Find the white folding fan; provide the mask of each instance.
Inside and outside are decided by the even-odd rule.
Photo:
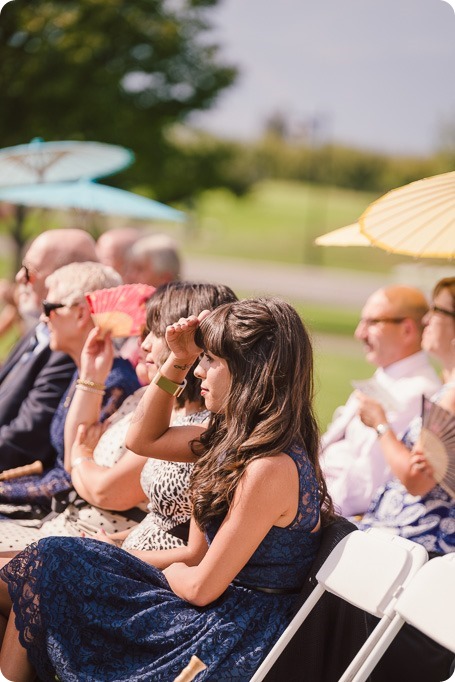
[[[146,310],[145,305],[147,300],[155,291],[154,287],[144,284],[127,284],[112,288],[96,290],[85,295],[95,325],[99,327],[102,333],[110,332],[112,337],[120,337],[137,336],[141,334],[146,321]]]
[[[455,415],[423,396],[422,407],[422,427],[420,439],[424,455],[432,468],[435,479],[448,494],[455,498]]]

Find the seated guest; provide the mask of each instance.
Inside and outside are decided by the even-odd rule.
[[[22,266],[16,276],[18,288],[18,306],[22,319],[31,315],[32,327],[12,350],[0,369],[0,471],[25,465],[37,460],[47,464],[54,458],[54,450],[48,436],[51,420],[63,394],[67,388],[75,369],[72,359],[63,352],[52,351],[49,345],[49,335],[45,323],[37,323],[41,310],[41,302],[47,296],[46,277],[58,268],[71,262],[96,261],[95,242],[86,231],[74,229],[44,231],[32,242],[25,255]]]
[[[180,278],[181,263],[176,242],[170,237],[164,234],[153,234],[142,237],[133,244],[128,251],[125,278],[125,283],[142,283],[157,287],[163,284]]]
[[[82,679],[87,676],[109,680],[144,678],[174,680],[195,653],[207,666],[204,677],[221,682],[232,678],[233,670],[237,680],[247,682],[289,622],[291,611],[319,546],[321,525],[333,516],[318,462],[319,440],[313,409],[312,352],[308,334],[294,309],[276,298],[234,302],[176,322],[165,331],[171,353],[144,394],[130,426],[131,438],[162,459],[196,460],[192,483],[193,517],[187,546],[158,551],[125,550],[96,540],[75,538],[47,538],[21,552],[0,570],[0,608],[6,618],[10,599],[14,610],[4,639],[0,659],[1,674],[26,682],[35,679]],[[176,393],[183,389],[185,377],[199,357],[196,375],[201,379],[206,405],[213,417],[202,436],[198,426],[168,427]]]
[[[76,392],[68,412],[64,428],[83,423],[72,447],[68,444],[65,453],[66,465],[71,474],[73,485],[80,496],[63,511],[37,528],[25,527],[14,521],[3,521],[0,525],[0,552],[14,553],[40,538],[55,535],[93,535],[102,528],[106,533],[115,533],[115,540],[120,540],[145,514],[136,507],[146,500],[150,502],[149,513],[141,524],[128,537],[127,546],[144,549],[163,549],[184,543],[187,537],[191,511],[189,497],[189,480],[192,464],[148,460],[128,450],[125,445],[126,432],[133,412],[146,388],[141,388],[127,398],[117,412],[105,422],[107,429],[99,436],[104,427],[99,422],[101,397],[95,393]],[[232,291],[226,286],[181,282],[161,286],[147,305],[147,328],[149,332],[142,345],[150,382],[169,351],[164,340],[165,329],[171,321],[209,307],[213,308],[236,299]],[[81,355],[81,376],[95,377],[97,383],[105,383],[112,364],[112,344],[108,338],[98,339],[96,328],[90,332]],[[200,389],[200,381],[191,373],[184,391],[176,398],[172,418],[172,424],[201,424],[208,419]]]
[[[376,372],[364,388],[373,395],[386,395],[388,402],[386,419],[400,438],[411,418],[419,411],[422,394],[432,395],[440,385],[440,380],[420,347],[423,328],[422,319],[428,308],[427,300],[418,289],[402,286],[391,286],[379,290],[370,296],[365,305],[355,335],[364,345],[367,360],[377,366]],[[337,410],[335,417],[322,438],[322,456],[321,463],[334,504],[344,516],[363,514],[367,509],[378,487],[391,478],[392,474],[389,464],[384,458],[375,431],[364,424],[358,414],[359,401],[355,391],[342,409]]]
[[[188,538],[191,504],[189,492],[190,476],[193,467],[193,463],[168,461],[160,459],[147,459],[141,474],[141,485],[149,500],[148,513],[141,523],[128,531],[106,535],[97,535],[98,539],[120,544],[125,549],[167,549],[184,545]],[[151,331],[141,346],[147,352],[146,359],[153,378],[169,354],[165,339],[166,328],[173,321],[205,309],[214,309],[220,305],[237,300],[230,288],[223,285],[215,285],[186,282],[172,282],[159,288],[148,305],[148,327]],[[187,383],[181,395],[175,398],[176,403],[171,416],[172,427],[201,423],[201,432],[205,428],[209,413],[204,406],[199,379],[191,371],[187,378]]]
[[[49,331],[49,344],[52,351],[60,351],[70,356],[76,367],[70,385],[63,395],[52,419],[50,430],[52,454],[45,462],[45,470],[43,474],[0,482],[0,514],[15,514],[14,505],[33,504],[43,508],[44,513],[49,511],[51,496],[70,488],[70,478],[63,468],[64,454],[64,439],[74,441],[77,426],[73,425],[72,433],[68,430],[64,435],[64,426],[69,407],[76,392],[94,393],[102,403],[101,421],[116,411],[126,397],[140,386],[133,367],[126,359],[115,358],[105,386],[93,381],[92,377],[79,375],[82,349],[88,336],[94,325],[85,296],[87,292],[119,285],[122,279],[113,269],[99,263],[87,262],[70,264],[58,269],[46,279],[47,300],[43,302],[42,321],[46,323]],[[31,509],[32,516],[39,514],[39,509]],[[33,445],[30,456],[33,460]],[[12,509],[8,508],[8,504],[13,505]]]
[[[425,457],[419,438],[421,418],[417,417],[411,422],[402,440],[398,438],[394,430],[387,420],[387,415],[379,403],[365,396],[359,395],[359,414],[366,426],[374,433],[382,425],[377,439],[383,455],[395,477],[379,489],[369,509],[360,523],[360,528],[380,527],[423,544],[429,553],[442,554],[455,551],[455,499],[435,481],[432,469]],[[426,325],[423,334],[422,347],[439,361],[442,367],[444,385],[431,399],[453,414],[455,426],[455,278],[445,278],[436,285],[433,294],[433,303],[424,319]]]
[[[104,264],[114,268],[121,276],[125,282],[125,278],[128,261],[127,256],[128,252],[132,245],[144,235],[144,232],[134,227],[128,227],[126,228],[115,228],[107,230],[100,235],[96,243],[96,251],[99,261]]]
[[[164,234],[153,234],[144,236],[133,243],[125,256],[126,261],[124,265],[125,269],[124,282],[129,283],[137,283],[146,284],[157,287],[163,284],[180,279],[181,266],[176,241]],[[137,365],[138,359],[137,346],[133,338],[128,338],[122,346],[120,352],[121,356],[130,360],[133,366]]]

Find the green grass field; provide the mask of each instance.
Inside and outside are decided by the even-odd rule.
[[[375,369],[364,360],[362,350],[359,344],[358,356],[337,352],[315,352],[315,392],[316,412],[320,427],[324,431],[327,425],[331,420],[334,411],[339,405],[343,405],[352,391],[351,380],[369,378]]]
[[[270,260],[293,263],[309,263],[371,271],[386,272],[399,262],[403,262],[403,257],[394,257],[379,250],[359,247],[342,248],[338,247],[316,247],[313,239],[324,233],[356,221],[369,204],[377,197],[369,193],[281,181],[265,181],[257,184],[249,194],[239,199],[226,190],[215,190],[204,192],[196,203],[194,218],[188,231],[184,249],[189,253],[231,256],[261,260]]]

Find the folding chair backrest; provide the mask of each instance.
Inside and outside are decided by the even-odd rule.
[[[318,581],[325,589],[367,612],[380,618],[387,612],[409,578],[427,561],[428,556],[424,547],[397,536],[388,534],[382,531],[373,530],[368,532],[356,531],[345,537],[334,549],[316,576]]]
[[[342,538],[330,553],[316,575],[317,585],[252,678],[250,682],[261,682],[279,656],[326,591],[359,608],[382,619],[353,659],[340,680],[355,680],[359,682],[367,679],[369,669],[357,679],[356,674],[364,665],[378,641],[390,625],[394,614],[394,606],[397,598],[410,579],[428,559],[428,555],[424,547],[408,540],[379,530],[363,531],[355,530]],[[302,668],[302,676],[305,670],[304,664]]]
[[[419,570],[398,600],[395,607],[397,612],[404,620],[441,645],[455,653],[455,553],[435,558],[428,562]]]

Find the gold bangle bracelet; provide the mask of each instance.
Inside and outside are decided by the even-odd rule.
[[[78,384],[75,389],[103,396],[104,395],[106,391],[103,389],[99,389],[90,387],[83,384]]]
[[[105,384],[94,382],[95,381],[80,379],[80,378],[76,380],[76,385],[79,386],[85,386],[94,389],[101,390],[105,391]]]

